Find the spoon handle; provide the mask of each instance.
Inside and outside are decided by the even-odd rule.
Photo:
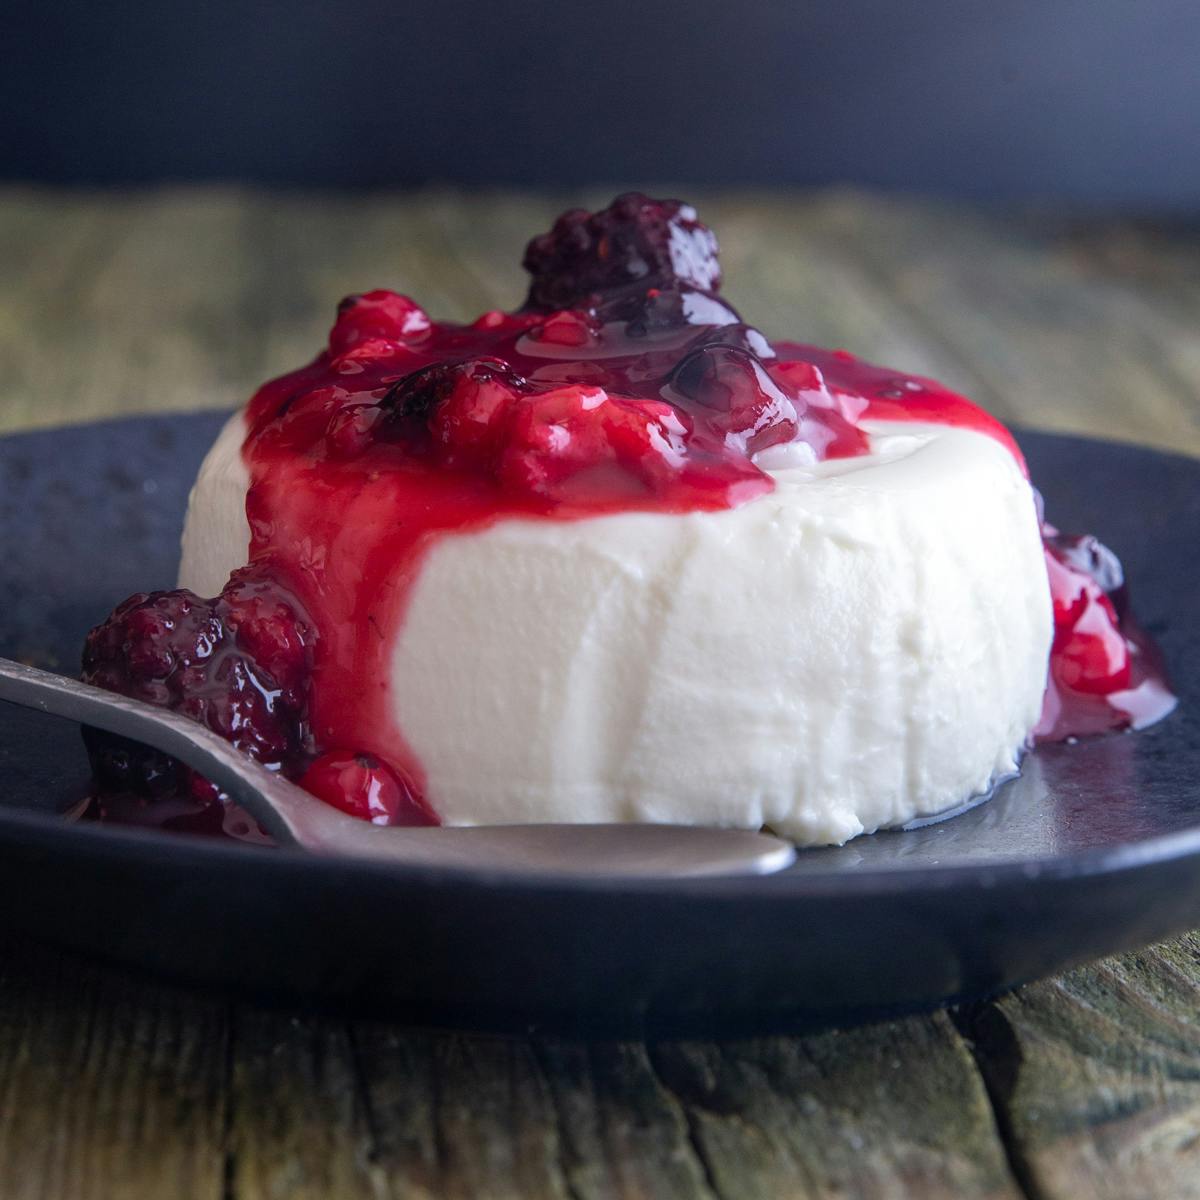
[[[91,726],[149,745],[186,763],[229,795],[260,823],[277,843],[317,852],[350,854],[378,858],[424,861],[429,853],[416,847],[410,851],[394,837],[380,837],[380,829],[330,807],[248,757],[223,738],[181,714],[28,665],[0,658],[0,699]]]
[[[83,723],[151,746],[186,763],[235,799],[280,845],[416,866],[611,878],[680,877],[770,873],[787,866],[795,859],[794,847],[770,835],[751,831],[640,824],[586,825],[557,824],[440,828],[380,828],[338,811],[255,762],[218,735],[181,714],[0,657],[0,700]]]
[[[175,712],[8,659],[0,658],[0,700],[88,725],[143,743],[181,760],[213,782],[245,808],[279,844],[317,849],[300,834],[311,825],[319,825],[327,807],[248,757],[218,735],[194,721]],[[336,821],[344,816],[329,808]],[[345,821],[361,824],[348,816]]]

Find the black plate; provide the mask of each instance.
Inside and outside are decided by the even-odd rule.
[[[538,1023],[631,1029],[774,1028],[935,1004],[947,998],[981,994],[1200,923],[1200,734],[1195,607],[1200,591],[1200,462],[1079,439],[1030,434],[1021,439],[1056,524],[1098,533],[1124,556],[1139,614],[1164,647],[1184,701],[1176,714],[1149,732],[1039,750],[1027,759],[1023,775],[985,805],[941,825],[859,839],[844,848],[804,852],[797,867],[775,878],[627,886],[390,869],[168,835],[68,824],[56,815],[80,796],[87,770],[74,728],[0,704],[0,895],[8,928],[172,977],[443,1021],[498,1026]],[[0,440],[0,652],[73,672],[83,632],[128,592],[171,585],[187,488],[223,417],[207,415],[131,420]]]

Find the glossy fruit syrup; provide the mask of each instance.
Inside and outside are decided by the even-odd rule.
[[[1043,713],[1034,734],[1038,741],[1056,741],[1115,730],[1142,728],[1162,718],[1175,707],[1176,700],[1170,689],[1159,649],[1133,617],[1123,570],[1115,554],[1092,536],[1065,535],[1046,525],[1042,532],[1053,603],[1054,633]]]
[[[870,448],[863,420],[910,420],[968,427],[995,437],[1025,466],[1008,430],[977,407],[936,383],[864,364],[844,352],[770,342],[723,298],[715,237],[685,204],[628,194],[598,213],[568,212],[526,248],[529,296],[517,312],[487,312],[469,325],[434,322],[412,299],[384,290],[343,300],[327,346],[311,364],[264,385],[248,406],[250,564],[213,600],[178,591],[131,598],[88,638],[85,679],[185,712],[330,803],[376,823],[436,823],[423,795],[422,766],[397,735],[388,690],[390,648],[425,556],[439,537],[479,530],[508,517],[563,521],[616,512],[680,513],[728,509],[768,494],[775,484],[754,458],[786,443],[810,461],[861,455]],[[1057,623],[1043,736],[1058,737],[1146,723],[1169,695],[1147,642],[1131,630],[1092,558],[1051,533],[1046,544]],[[91,733],[89,746],[103,790],[147,799],[182,796],[210,824],[220,799],[209,785],[164,757]]]

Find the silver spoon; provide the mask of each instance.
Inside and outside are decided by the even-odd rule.
[[[338,811],[247,757],[218,735],[180,714],[0,657],[0,700],[79,722],[147,744],[188,764],[236,800],[280,845],[323,854],[349,855],[399,864],[613,878],[710,876],[771,873],[792,864],[795,848],[774,836],[758,832],[647,824],[572,825],[558,824],[434,828],[378,827]]]

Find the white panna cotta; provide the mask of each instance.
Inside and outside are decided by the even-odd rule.
[[[867,421],[868,455],[770,468],[774,491],[722,512],[608,514],[565,522],[505,517],[481,531],[441,536],[425,559],[403,615],[386,631],[395,732],[422,766],[426,800],[446,824],[640,821],[772,829],[802,844],[839,844],[859,834],[957,807],[1015,769],[1041,711],[1052,632],[1051,603],[1033,492],[1012,454],[987,433],[941,425]],[[201,595],[215,595],[249,555],[243,415],[230,420],[202,467],[188,506],[179,583]]]
[[[133,595],[88,636],[84,680],[185,713],[322,801],[357,818],[384,825],[646,822],[771,829],[803,845],[838,844],[863,833],[957,810],[1012,773],[1031,743],[1143,726],[1174,707],[1157,649],[1133,620],[1119,560],[1095,538],[1045,526],[1019,447],[1001,423],[945,386],[832,349],[766,338],[725,299],[716,238],[687,203],[627,192],[599,211],[568,210],[524,248],[528,292],[512,311],[490,310],[467,322],[436,320],[412,298],[383,288],[343,298],[326,342],[308,363],[264,383],[225,428],[203,465],[187,512],[179,590]],[[96,743],[92,766],[106,791],[189,806],[207,826],[230,815],[213,784],[171,761]]]

